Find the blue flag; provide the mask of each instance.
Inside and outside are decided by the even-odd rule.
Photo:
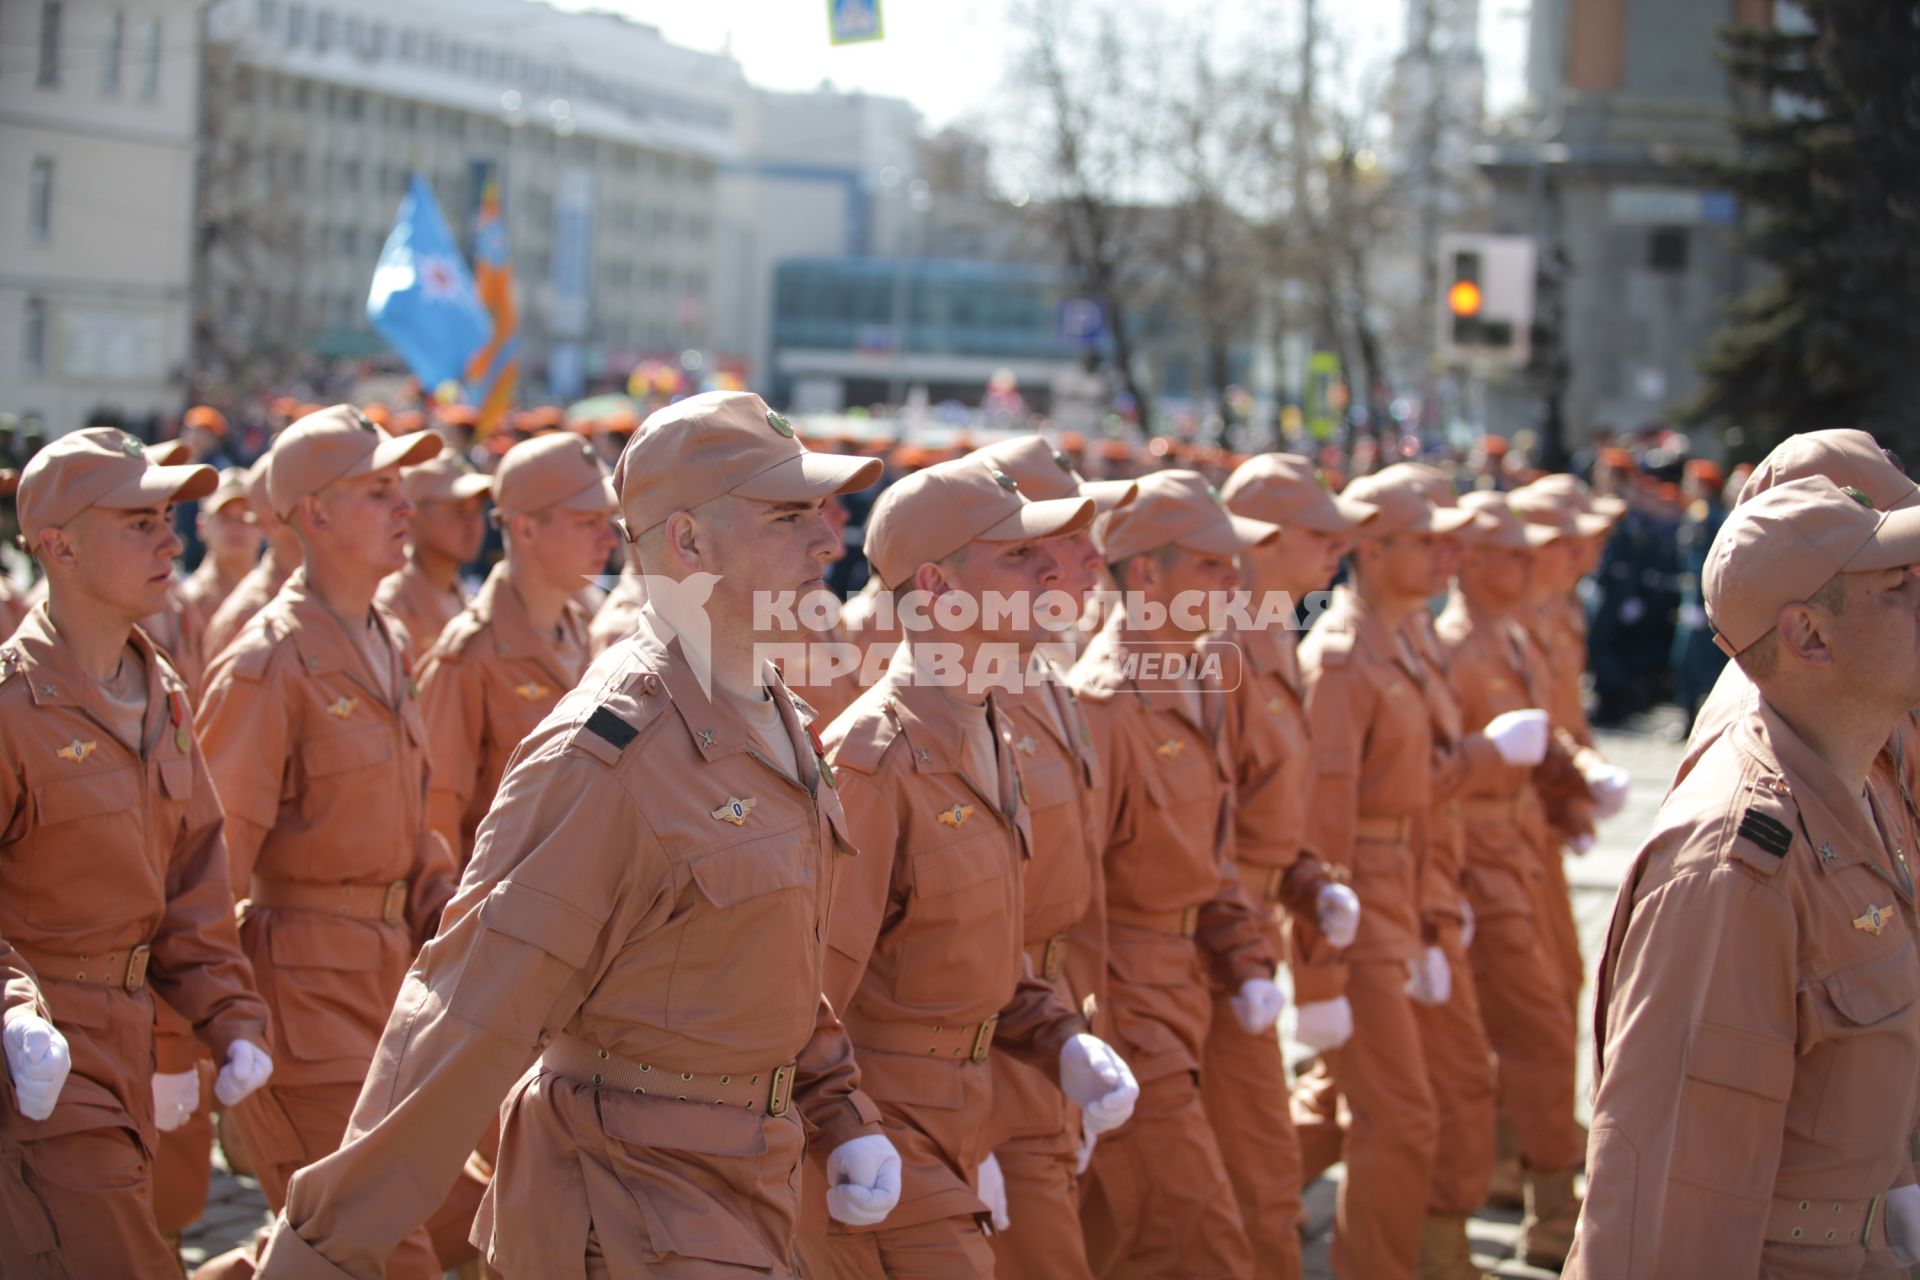
[[[473,278],[449,231],[429,184],[415,173],[374,271],[367,303],[368,321],[399,352],[429,392],[447,381],[461,382],[470,358],[493,338],[493,322],[476,291]]]

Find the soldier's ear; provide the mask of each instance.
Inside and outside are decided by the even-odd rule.
[[[1780,651],[1789,661],[1810,666],[1831,667],[1834,657],[1825,628],[1826,619],[1808,603],[1794,603],[1781,607],[1775,629]]]
[[[77,553],[65,530],[57,527],[49,527],[41,530],[35,543],[27,548],[39,560],[43,567],[57,565],[63,568],[70,568],[77,562]]]
[[[701,569],[700,560],[705,540],[691,512],[675,511],[664,524],[664,544],[666,553],[690,572]]]

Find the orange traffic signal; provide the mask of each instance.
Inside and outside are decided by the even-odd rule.
[[[1448,291],[1447,300],[1450,311],[1454,316],[1467,317],[1477,316],[1481,310],[1483,299],[1481,288],[1474,281],[1462,279],[1454,283]]]

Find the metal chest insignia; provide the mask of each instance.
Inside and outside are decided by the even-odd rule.
[[[1021,754],[1030,757],[1036,755],[1037,745],[1034,739],[1029,735],[1024,735],[1012,743],[1015,750]]]
[[[718,820],[724,821],[736,826],[741,826],[757,803],[757,799],[753,797],[741,798],[730,797],[722,805],[711,811],[710,816]]]
[[[325,708],[328,715],[336,719],[344,720],[351,715],[356,704],[356,700],[350,697],[342,696]]]
[[[971,817],[975,810],[973,805],[957,803],[948,809],[942,810],[936,815],[939,822],[951,828],[959,828]]]
[[[531,702],[539,700],[549,692],[548,686],[535,682],[527,682],[515,686],[514,690],[517,696],[524,701]]]
[[[57,754],[60,758],[76,764],[83,763],[97,747],[97,740],[81,740],[77,738],[67,745],[58,749]]]
[[[1176,738],[1171,738],[1156,745],[1154,749],[1155,753],[1162,758],[1168,760],[1176,759],[1184,748],[1184,742]]]
[[[1894,909],[1890,903],[1887,907],[1871,906],[1863,913],[1851,922],[1854,928],[1878,936],[1886,924],[1893,919]]]

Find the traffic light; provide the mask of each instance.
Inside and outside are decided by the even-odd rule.
[[[1519,367],[1527,363],[1526,327],[1531,324],[1533,244],[1524,238],[1480,235],[1450,235],[1443,238],[1440,266],[1442,278],[1438,355],[1444,364]]]

